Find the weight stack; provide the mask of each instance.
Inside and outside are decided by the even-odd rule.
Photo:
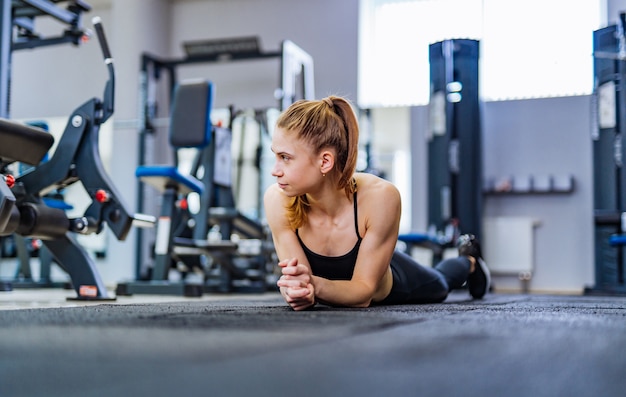
[[[451,225],[456,225],[461,233],[471,233],[480,238],[482,230],[482,144],[479,93],[479,41],[464,39],[451,39],[429,45],[430,75],[431,86],[429,107],[430,115],[430,130],[428,146],[428,219],[429,229],[444,230]]]
[[[618,59],[619,43],[619,26],[613,25],[593,32],[594,66],[594,114],[595,124],[592,130],[594,191],[595,286],[586,289],[587,294],[626,294],[626,285],[624,281],[625,258],[623,246],[612,246],[609,241],[611,235],[623,233],[622,214],[626,209],[626,182],[622,164],[625,157],[623,140],[626,124],[626,112],[622,109],[626,103],[626,96],[624,80],[626,69],[626,62]]]

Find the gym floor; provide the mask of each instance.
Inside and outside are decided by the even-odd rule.
[[[114,302],[68,302],[74,291],[50,290],[16,290],[0,293],[0,371],[0,395],[9,397],[28,396],[171,396],[175,395],[260,396],[462,396],[623,396],[626,385],[626,296],[561,296],[492,293],[482,300],[472,301],[466,291],[455,292],[442,304],[344,309],[321,306],[306,312],[292,312],[275,292],[253,295],[207,294],[200,298],[145,296],[120,297]]]

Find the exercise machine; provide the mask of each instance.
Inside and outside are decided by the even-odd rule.
[[[26,1],[6,0],[0,0],[0,66],[0,118],[9,118],[11,75],[11,64],[13,51],[69,43],[75,45],[80,45],[89,34],[88,30],[83,27],[82,20],[83,14],[91,9],[88,4],[80,0],[30,0]],[[50,17],[67,28],[58,35],[43,36],[36,28],[36,19],[43,16]],[[8,249],[13,242],[13,237],[0,238],[0,242]],[[19,261],[27,259],[22,246],[23,241],[18,241],[20,252]],[[8,290],[15,284],[4,283],[3,289]],[[28,269],[24,268],[24,272],[28,277]],[[25,267],[25,263],[20,263],[20,267]],[[21,240],[20,236],[14,239]]]
[[[222,64],[233,62],[279,60],[279,88],[271,93],[278,102],[278,110],[284,109],[296,100],[303,98],[314,99],[313,62],[311,56],[288,39],[282,42],[280,51],[269,52],[261,51],[258,38],[254,37],[239,38],[197,41],[184,44],[186,55],[181,58],[166,59],[146,53],[142,55],[141,65],[141,79],[142,83],[140,97],[142,101],[141,125],[138,159],[140,166],[150,166],[153,162],[155,135],[160,126],[156,96],[157,84],[163,76],[169,78],[167,86],[173,95],[175,88],[179,86],[178,71],[182,66]],[[261,213],[256,219],[244,215],[237,209],[233,187],[230,178],[228,183],[215,183],[215,181],[205,181],[205,187],[208,191],[198,216],[208,223],[208,231],[215,235],[219,232],[224,239],[230,239],[232,229],[243,235],[245,240],[267,239],[267,231],[263,225]],[[154,274],[148,274],[147,269],[153,268],[153,256],[152,240],[158,239],[140,230],[137,237],[136,280],[154,279]],[[248,255],[243,255],[244,259],[240,261],[236,254],[231,253],[226,257],[232,259],[231,266],[220,267],[221,282],[214,283],[213,289],[229,291],[234,287],[232,283],[240,277],[229,272],[241,273],[236,263],[250,264]],[[137,207],[139,212],[144,212],[151,198],[140,179],[138,188]],[[232,123],[239,113],[231,106],[228,121],[222,123],[232,133]],[[204,233],[198,240],[206,240],[208,236]],[[203,234],[199,227],[194,233]],[[162,271],[158,281],[163,281]],[[209,197],[214,197],[212,202],[207,201]],[[212,259],[216,254],[207,256]]]
[[[429,48],[431,89],[429,106],[430,114],[430,130],[428,146],[428,229],[426,233],[409,233],[400,235],[399,239],[409,246],[424,246],[433,250],[433,261],[439,260],[446,248],[455,246],[457,237],[464,232],[476,235],[480,240],[482,231],[482,198],[483,194],[482,159],[482,143],[480,115],[479,82],[479,41],[464,39],[450,39],[431,44]]]
[[[586,294],[626,294],[626,258],[624,250],[626,245],[626,174],[623,169],[623,160],[626,155],[626,146],[623,141],[626,130],[626,84],[624,80],[626,76],[626,37],[624,31],[626,24],[626,15],[621,12],[618,24],[608,26],[593,32],[594,63],[594,95],[595,103],[594,110],[595,122],[592,130],[594,181],[595,284],[585,289]]]
[[[214,86],[209,80],[181,82],[175,89],[169,128],[169,140],[174,152],[174,165],[144,165],[136,168],[136,176],[143,182],[158,190],[161,194],[161,209],[158,220],[154,248],[154,264],[149,279],[120,283],[117,287],[117,295],[129,295],[142,293],[199,296],[206,291],[230,292],[236,288],[241,292],[241,282],[246,281],[248,290],[265,291],[266,264],[271,251],[267,248],[268,236],[262,224],[244,215],[236,209],[232,194],[231,165],[231,150],[232,134],[230,128],[213,125],[211,120]],[[192,165],[188,171],[182,169],[178,152],[182,149],[192,149],[196,151]],[[201,282],[186,279],[187,274],[195,270],[202,274]],[[169,275],[173,268],[181,275],[180,280],[172,280]],[[190,197],[193,193],[197,198],[197,205],[193,205]]]
[[[271,150],[271,138],[274,125],[281,112],[276,107],[266,108],[242,109],[234,112],[234,116],[230,124],[232,135],[234,172],[233,183],[233,196],[238,208],[250,217],[257,219],[264,219],[263,197],[266,189],[275,181],[270,171],[274,163],[274,155]]]
[[[110,297],[93,260],[83,247],[76,241],[75,234],[101,233],[106,225],[120,241],[126,238],[132,226],[152,227],[155,219],[145,215],[133,213],[123,201],[121,195],[104,169],[99,152],[98,140],[100,126],[110,118],[114,111],[114,98],[115,76],[113,62],[100,19],[96,17],[93,22],[109,77],[106,83],[102,99],[92,98],[81,105],[70,115],[64,131],[53,154],[47,162],[40,162],[53,144],[53,137],[41,129],[5,119],[0,119],[0,158],[3,171],[11,163],[17,161],[33,165],[32,169],[16,178],[8,174],[3,176],[4,182],[0,184],[0,235],[16,233],[22,236],[41,239],[60,267],[68,273],[78,299],[106,300],[115,298]],[[47,205],[42,198],[49,192],[62,189],[79,181],[93,202],[81,217],[69,219],[64,210]]]

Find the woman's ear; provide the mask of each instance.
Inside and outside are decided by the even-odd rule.
[[[322,174],[328,174],[333,169],[334,165],[334,154],[330,151],[322,151],[320,155],[321,163],[320,170]]]

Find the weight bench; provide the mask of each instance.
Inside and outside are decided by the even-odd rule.
[[[174,151],[174,165],[145,165],[137,167],[135,174],[140,181],[149,185],[161,192],[161,209],[156,228],[156,239],[154,249],[155,259],[150,281],[138,281],[118,284],[117,293],[121,295],[131,295],[135,293],[152,293],[197,296],[202,295],[202,285],[168,282],[168,274],[174,261],[181,261],[185,264],[185,257],[198,257],[205,254],[211,255],[217,253],[231,253],[237,251],[237,244],[231,241],[229,235],[218,241],[211,241],[207,239],[208,232],[198,233],[194,230],[194,237],[185,237],[178,234],[192,215],[184,208],[180,208],[180,201],[190,194],[195,193],[202,197],[209,193],[204,183],[191,173],[184,173],[179,169],[177,151],[184,148],[195,148],[202,158],[207,147],[214,144],[214,128],[210,118],[213,101],[214,89],[210,81],[183,82],[175,88],[172,106],[169,133],[169,141]],[[204,172],[208,173],[213,157],[199,161],[204,165]],[[207,229],[202,227],[206,220],[193,228]],[[192,265],[198,262],[191,260]]]
[[[212,125],[210,116],[213,102],[214,88],[211,81],[181,82],[175,89],[171,109],[169,140],[174,152],[174,165],[146,165],[138,167],[135,174],[140,180],[161,192],[161,209],[157,226],[154,250],[154,262],[150,279],[118,284],[117,293],[121,295],[131,295],[135,293],[155,293],[198,296],[204,291],[229,292],[238,283],[248,285],[238,290],[258,291],[266,289],[264,254],[269,246],[261,241],[267,238],[266,230],[261,223],[245,216],[236,209],[231,186],[231,144],[232,134],[230,129]],[[191,171],[182,173],[179,168],[177,152],[182,148],[193,149],[197,152]],[[200,269],[204,271],[205,279],[201,285],[185,282],[186,269]],[[199,209],[193,213],[181,205],[189,194],[197,194],[199,198]],[[183,282],[169,282],[169,270],[177,264],[183,265]],[[214,227],[219,229],[221,237],[211,232]],[[230,239],[233,234],[241,239]]]
[[[427,233],[417,233],[413,232],[398,235],[398,240],[407,244],[407,251],[406,253],[410,255],[411,247],[421,247],[429,249],[433,252],[433,265],[443,259],[443,254],[445,249],[454,247],[454,242],[452,237]]]

